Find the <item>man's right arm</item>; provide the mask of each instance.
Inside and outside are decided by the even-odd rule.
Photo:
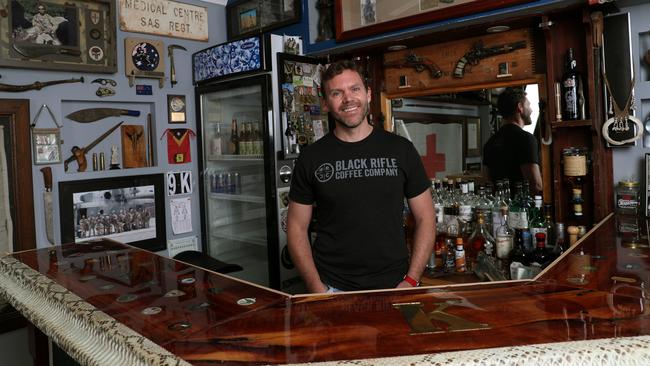
[[[524,178],[529,182],[531,190],[534,194],[538,194],[542,192],[543,187],[542,186],[542,179],[540,169],[538,164],[532,163],[529,163],[520,165],[520,169]]]
[[[290,200],[288,208],[287,225],[287,235],[288,245],[292,260],[300,273],[306,285],[308,291],[314,293],[319,293],[326,292],[327,288],[321,280],[314,262],[310,242],[309,244],[308,229],[311,221],[313,208],[311,205],[300,204]]]

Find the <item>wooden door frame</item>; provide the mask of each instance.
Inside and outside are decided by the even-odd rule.
[[[10,140],[11,156],[15,158],[7,163],[8,170],[11,170],[11,177],[9,184],[13,193],[11,205],[13,213],[14,251],[21,251],[36,248],[36,240],[34,210],[31,150],[30,131],[30,112],[29,99],[0,99],[0,115],[10,119]]]
[[[30,114],[29,100],[0,99],[0,116],[9,119],[9,141],[4,141],[8,151],[13,159],[7,161],[7,168],[11,176],[8,182],[11,192],[11,199],[10,203],[13,227],[13,251],[21,251],[36,248],[33,192],[31,155],[30,124],[29,118]],[[28,325],[27,321],[14,309],[10,307],[0,308],[0,333],[8,332]]]

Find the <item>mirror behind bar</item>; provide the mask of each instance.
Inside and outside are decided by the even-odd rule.
[[[462,93],[391,99],[392,131],[412,141],[423,161],[428,177],[440,179],[450,176],[481,176],[483,144],[497,131],[501,124],[501,117],[496,111],[496,101],[503,88],[496,88]],[[539,137],[535,132],[539,112],[539,92],[537,84],[529,84],[525,88],[533,112],[531,116],[533,124],[523,128]]]

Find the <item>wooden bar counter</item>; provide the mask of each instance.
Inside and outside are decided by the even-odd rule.
[[[552,265],[533,280],[435,286],[410,289],[293,296],[243,282],[108,240],[14,253],[0,259],[0,294],[80,363],[91,365],[210,365],[218,364],[352,363],[360,365],[397,364],[462,364],[466,365],[549,364],[650,365],[650,315],[645,287],[650,275],[650,249],[646,232],[624,243],[616,233],[616,220],[611,214]]]

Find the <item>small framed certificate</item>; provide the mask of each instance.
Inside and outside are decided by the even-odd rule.
[[[183,95],[167,95],[168,107],[168,120],[170,124],[179,124],[186,123],[186,97]]]
[[[34,164],[37,165],[55,164],[61,162],[60,141],[60,132],[58,128],[53,129],[33,128],[32,131],[32,140]]]

